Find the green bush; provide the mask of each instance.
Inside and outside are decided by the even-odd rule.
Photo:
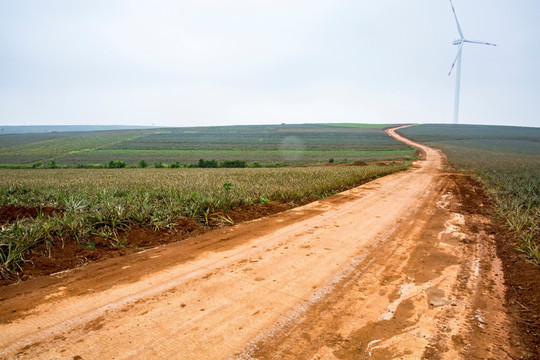
[[[240,160],[235,160],[231,161],[227,160],[222,162],[219,164],[219,167],[226,168],[245,168],[246,166],[246,161]]]
[[[112,160],[108,162],[105,167],[108,168],[124,168],[126,165],[127,164],[123,161],[116,160]]]
[[[216,160],[212,159],[213,160],[208,160],[200,159],[198,162],[197,167],[202,168],[218,168],[218,163]]]
[[[49,169],[53,169],[58,167],[55,160],[54,159],[50,161],[44,166]]]

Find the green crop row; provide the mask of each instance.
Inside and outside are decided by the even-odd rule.
[[[252,154],[250,153],[258,154],[263,153],[270,154],[274,156],[282,154],[309,154],[330,156],[341,155],[362,155],[381,154],[386,155],[401,154],[411,154],[415,152],[415,149],[384,150],[255,150],[251,151],[239,150],[177,150],[173,149],[165,150],[148,150],[126,149],[103,150],[99,149],[95,150],[73,151],[69,154],[77,154],[81,153],[92,154],[148,154],[216,154],[235,155]]]

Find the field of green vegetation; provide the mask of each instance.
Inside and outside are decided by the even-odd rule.
[[[0,165],[6,166],[11,165],[33,167],[62,166],[102,166],[111,161],[123,161],[128,166],[136,166],[142,159],[150,166],[157,164],[194,164],[200,159],[214,159],[219,162],[238,160],[246,161],[248,165],[274,166],[293,165],[304,165],[325,163],[332,159],[336,162],[372,161],[394,159],[413,158],[415,150],[389,137],[383,130],[384,125],[340,124],[333,125],[327,124],[285,125],[206,127],[149,129],[71,132],[56,132],[32,134],[12,134],[0,135]]]
[[[496,204],[498,212],[519,237],[517,244],[519,250],[527,254],[534,261],[540,265],[540,128],[509,127],[503,126],[440,125],[420,125],[399,130],[407,137],[441,149],[447,156],[451,165],[459,170],[473,173],[482,182]]]
[[[62,211],[51,216],[39,216],[35,219],[25,218],[0,227],[0,278],[9,279],[16,275],[29,252],[44,243],[48,249],[66,239],[73,239],[88,250],[94,247],[96,237],[104,239],[113,247],[125,246],[123,235],[136,225],[154,229],[171,228],[182,217],[189,217],[203,224],[208,223],[208,218],[213,212],[224,211],[240,204],[265,204],[270,200],[293,201],[309,196],[320,198],[385,175],[406,169],[410,163],[401,162],[394,164],[382,165],[285,168],[201,169],[0,169],[0,206],[53,207]]]

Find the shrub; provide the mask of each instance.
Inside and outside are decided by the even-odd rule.
[[[55,160],[54,159],[50,161],[45,165],[46,168],[53,169],[58,167]]]
[[[105,167],[108,168],[124,168],[126,165],[127,164],[123,161],[116,160],[112,160],[108,162]]]
[[[227,160],[220,163],[219,166],[223,168],[245,168],[246,166],[246,161],[241,160],[237,160],[231,161]]]
[[[213,160],[208,160],[200,159],[197,164],[199,168],[218,168],[218,164],[216,160],[212,159]]]

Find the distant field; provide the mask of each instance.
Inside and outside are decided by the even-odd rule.
[[[383,129],[389,127],[391,127],[400,126],[396,124],[370,124],[350,123],[322,123],[318,125],[322,125],[336,127],[349,127],[366,128]]]
[[[0,135],[0,164],[27,165],[54,160],[58,165],[74,165],[103,164],[112,160],[125,161],[128,165],[136,165],[142,158],[151,165],[158,162],[188,164],[196,162],[201,158],[218,160],[244,160],[249,163],[295,165],[325,163],[332,159],[336,162],[370,161],[405,158],[412,158],[415,150],[389,137],[383,130],[384,125],[354,124],[281,125],[176,128],[49,133]]]
[[[407,137],[441,149],[447,156],[451,165],[460,170],[474,173],[485,186],[497,204],[498,210],[508,223],[520,236],[519,248],[540,264],[540,128],[509,127],[499,126],[441,125],[420,125],[399,130]]]
[[[41,133],[64,132],[72,132],[95,131],[121,130],[138,129],[147,129],[152,127],[144,126],[134,126],[112,125],[37,125],[33,126],[0,126],[0,135],[7,134],[24,134]]]
[[[116,143],[133,139],[140,136],[144,136],[144,130],[121,130],[117,131],[79,132],[72,133],[66,132],[39,134],[22,134],[4,135],[0,136],[0,164],[28,164],[39,161],[45,161],[53,159],[59,159],[73,151],[82,151],[88,149],[96,149]]]

